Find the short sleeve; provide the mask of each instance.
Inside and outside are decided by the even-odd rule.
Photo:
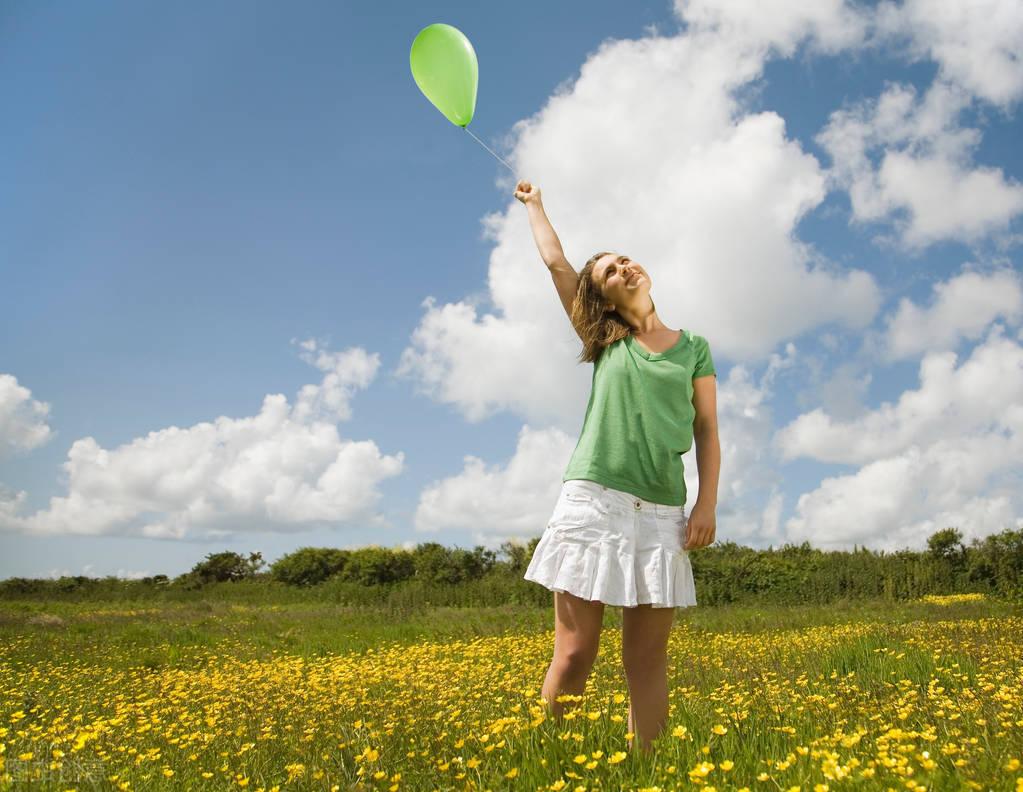
[[[716,376],[716,373],[708,341],[702,336],[697,335],[693,338],[696,342],[695,346],[696,360],[693,373],[693,379],[704,376],[711,375]]]

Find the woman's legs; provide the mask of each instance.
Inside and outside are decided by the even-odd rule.
[[[599,601],[589,601],[568,593],[554,592],[555,628],[555,639],[554,654],[543,685],[542,694],[548,701],[553,717],[560,722],[566,705],[555,701],[556,697],[565,693],[581,695],[597,655],[603,619],[604,603]]]
[[[660,736],[667,723],[668,712],[667,661],[667,643],[674,617],[674,608],[654,608],[648,604],[623,608],[623,663],[630,695],[630,712],[628,730],[636,734],[629,749],[649,751],[653,740]]]

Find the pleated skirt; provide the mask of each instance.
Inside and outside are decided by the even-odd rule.
[[[684,546],[687,517],[684,507],[655,503],[592,481],[577,479],[564,482],[554,510],[523,577],[554,591],[567,592],[587,600],[596,600],[612,606],[633,607],[644,603],[659,608],[696,606],[696,598],[692,567]]]

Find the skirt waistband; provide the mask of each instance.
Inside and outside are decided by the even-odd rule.
[[[571,479],[563,482],[563,490],[580,492],[584,492],[599,500],[605,507],[614,512],[623,513],[639,511],[647,511],[659,516],[681,516],[685,514],[685,507],[658,503],[643,499],[631,493],[615,489],[590,480],[580,479]]]

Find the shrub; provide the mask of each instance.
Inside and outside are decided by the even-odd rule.
[[[190,573],[203,583],[233,581],[253,577],[264,563],[260,552],[250,553],[248,560],[236,552],[226,551],[218,553],[209,553],[205,559],[194,566]]]
[[[346,564],[351,551],[332,548],[321,548],[305,547],[281,557],[270,566],[271,579],[292,585],[307,586],[319,584],[342,570]]]
[[[360,583],[368,586],[405,580],[413,576],[415,572],[415,564],[410,552],[402,550],[393,550],[376,546],[372,546],[351,551],[346,564],[339,574],[341,579]]]

